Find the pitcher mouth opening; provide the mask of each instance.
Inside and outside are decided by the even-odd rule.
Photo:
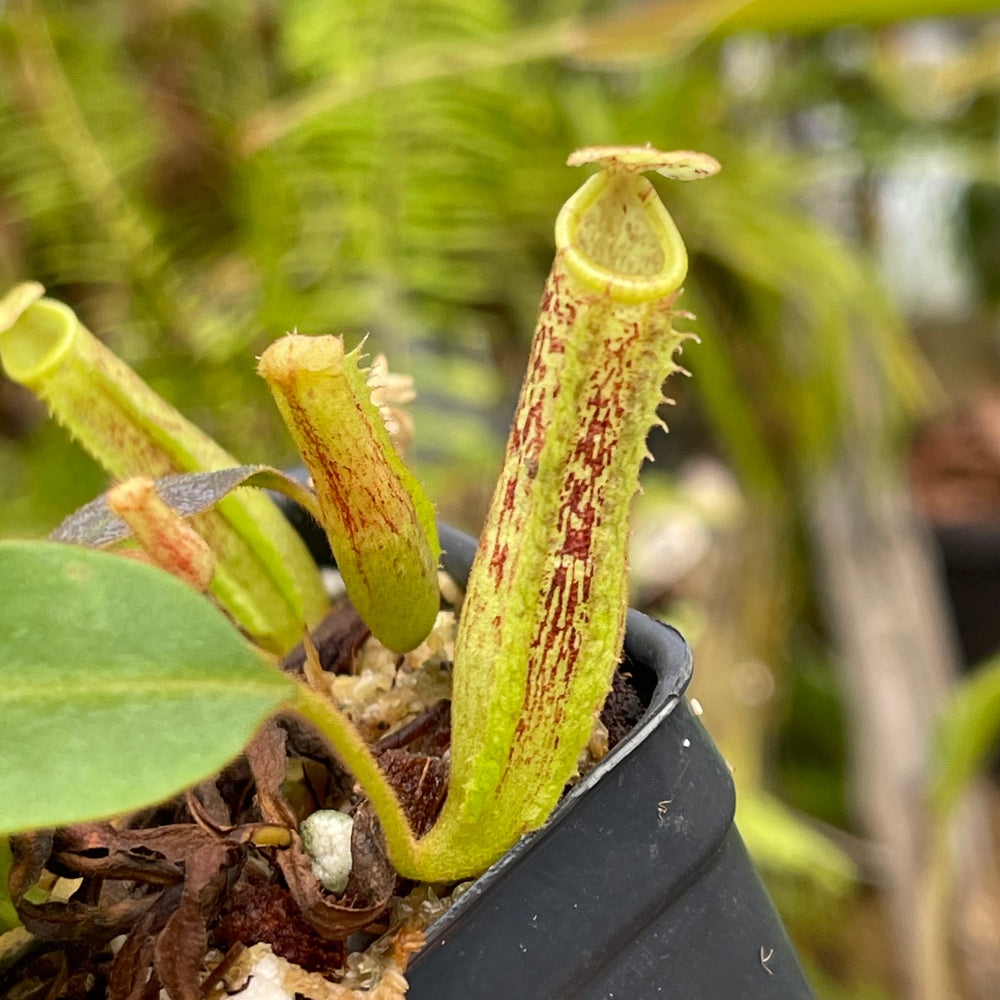
[[[681,236],[651,183],[642,176],[602,170],[589,179],[564,206],[556,219],[555,234],[557,249],[570,273],[582,283],[624,304],[641,304],[668,296],[679,289],[687,273],[687,255]],[[615,226],[606,225],[612,215],[618,219]],[[620,223],[623,212],[629,218],[625,227]],[[617,234],[610,240],[605,234]]]
[[[78,322],[72,311],[62,303],[46,298],[30,298],[30,291],[20,303],[15,303],[11,311],[17,313],[5,327],[0,314],[0,357],[9,376],[17,381],[30,386],[36,384],[58,366],[71,344]]]

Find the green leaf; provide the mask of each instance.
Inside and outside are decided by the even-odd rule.
[[[1000,737],[1000,657],[994,657],[979,668],[959,685],[945,705],[937,724],[930,789],[931,801],[937,814],[942,817],[948,816]]]
[[[766,871],[807,882],[814,889],[836,899],[845,897],[859,882],[859,872],[851,859],[841,848],[805,819],[765,791],[745,789],[738,794],[736,816],[737,825],[755,862]]]
[[[863,0],[819,0],[806,4],[793,0],[752,0],[734,4],[734,12],[720,21],[717,31],[721,36],[740,31],[770,31],[811,32],[827,30],[839,25],[856,23],[872,25],[886,24],[899,20],[926,17],[945,17],[974,14],[995,10],[995,3],[990,0],[883,0],[877,4]],[[657,6],[662,8],[671,6],[665,3]]]
[[[215,772],[242,749],[260,723],[294,692],[294,683],[265,662],[211,603],[170,575],[145,564],[101,552],[49,542],[0,542],[0,833],[70,823],[128,811],[163,799]]]

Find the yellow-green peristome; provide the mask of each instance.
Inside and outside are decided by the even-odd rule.
[[[112,476],[122,479],[137,475],[155,478],[183,472],[219,470],[240,463],[145,384],[138,375],[89,332],[66,304],[42,297],[44,290],[37,282],[16,286],[0,302],[0,363],[9,377],[27,386],[46,403],[53,415]],[[266,648],[284,653],[300,639],[303,624],[316,624],[329,606],[320,575],[304,544],[278,509],[261,491],[242,491],[222,499],[215,508],[192,519],[192,525],[211,547],[216,559],[211,589],[222,605]]]
[[[687,273],[687,253],[679,231],[651,185],[640,173],[651,170],[675,179],[695,180],[717,172],[720,164],[708,155],[686,151],[667,153],[643,146],[613,146],[578,149],[567,161],[570,166],[596,162],[604,168],[588,180],[563,206],[556,219],[555,238],[557,251],[564,255],[564,262],[580,282],[596,291],[606,291],[618,301],[650,302],[679,290]]]

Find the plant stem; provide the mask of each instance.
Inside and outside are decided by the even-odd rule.
[[[369,746],[358,733],[349,719],[324,697],[304,684],[296,684],[293,699],[283,707],[295,712],[309,722],[328,740],[352,775],[356,778],[373,804],[384,832],[392,861],[402,873],[411,870],[416,866],[417,843],[398,797],[382,771]]]

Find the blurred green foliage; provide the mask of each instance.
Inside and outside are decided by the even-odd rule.
[[[879,185],[915,150],[947,146],[961,162],[970,270],[983,296],[968,311],[995,308],[998,92],[996,25],[985,15],[930,25],[940,45],[931,63],[912,56],[921,38],[893,23],[899,18],[991,11],[983,0],[894,0],[890,3],[678,0],[634,6],[595,0],[255,0],[8,0],[0,25],[0,288],[33,277],[70,305],[154,386],[243,461],[289,462],[294,454],[252,361],[270,340],[288,330],[347,333],[417,380],[415,466],[446,517],[475,532],[493,479],[551,251],[554,214],[581,178],[562,164],[580,144],[632,142],[710,151],[724,168],[709,184],[660,188],[691,250],[692,271],[684,301],[702,342],[684,354],[695,380],[672,389],[680,398],[666,465],[708,450],[735,469],[743,494],[777,524],[783,670],[776,776],[787,798],[830,822],[846,823],[843,732],[828,651],[791,622],[819,625],[800,525],[803,495],[816,468],[850,428],[862,427],[887,454],[899,454],[911,424],[942,391],[877,273]],[[0,535],[40,534],[101,489],[101,475],[18,391],[0,381]],[[884,995],[849,964],[810,914],[801,897],[782,895],[831,997]],[[849,922],[866,904],[839,901],[829,909]]]
[[[936,735],[937,743],[930,790],[932,804],[939,820],[945,822],[960,800],[961,795],[978,770],[982,768],[1000,740],[1000,657],[993,657],[959,685],[943,707]]]
[[[786,41],[781,78],[750,104],[727,82],[719,46],[702,46],[682,61],[668,60],[671,21],[660,32],[660,58],[640,67],[627,64],[629,11],[607,71],[590,60],[547,60],[571,47],[563,26],[574,5],[549,3],[526,11],[498,0],[264,4],[103,2],[9,5],[0,37],[6,87],[0,106],[0,208],[3,284],[31,274],[72,305],[151,381],[170,385],[169,396],[249,461],[287,451],[248,358],[285,329],[372,333],[371,345],[417,376],[421,438],[433,457],[469,463],[467,474],[481,478],[495,460],[490,427],[502,427],[511,392],[488,362],[497,357],[503,376],[516,374],[550,252],[552,215],[577,180],[562,164],[568,150],[586,143],[651,140],[714,150],[727,172],[705,197],[669,191],[670,203],[704,265],[698,299],[708,299],[700,329],[734,327],[731,338],[709,337],[697,358],[700,391],[750,480],[775,486],[775,458],[759,440],[762,400],[734,390],[748,366],[760,366],[779,387],[765,406],[803,454],[826,440],[848,384],[843,368],[854,336],[876,335],[875,360],[909,400],[915,384],[900,331],[866,268],[801,211],[810,171],[782,133],[788,119],[815,102],[818,72],[807,43]],[[753,333],[749,359],[734,357],[730,346]],[[790,306],[798,330],[767,321]],[[781,411],[785,400],[810,407],[791,421]],[[465,371],[438,376],[437,366],[463,358]],[[21,482],[7,484],[8,498],[24,495]],[[614,16],[592,9],[589,24]]]

